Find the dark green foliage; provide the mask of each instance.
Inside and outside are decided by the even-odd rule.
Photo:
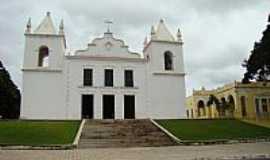
[[[269,24],[268,24],[266,29],[263,33],[263,37],[262,38],[259,42],[255,42],[254,47],[254,48],[251,52],[251,54],[248,60],[244,60],[244,62],[242,66],[246,68],[246,74],[245,72],[244,77],[242,80],[243,83],[248,83],[251,81],[249,80],[264,81],[269,81],[270,79],[270,16],[269,14],[268,20]]]
[[[20,121],[9,120],[5,121],[4,120],[0,121],[0,144],[17,145],[32,145],[39,146],[43,145],[64,144],[71,144],[73,141],[75,137],[80,124],[80,121]]]
[[[21,98],[19,89],[17,87],[12,81],[8,72],[4,67],[1,61],[0,62],[0,116],[5,119],[14,119],[19,117],[20,113],[20,102]]]
[[[233,139],[258,138],[266,138],[270,136],[270,129],[268,128],[262,127],[255,125],[243,122],[239,120],[229,120],[207,119],[202,120],[157,120],[157,122],[169,131],[180,139],[183,140],[199,141],[200,140],[214,140],[229,139]]]

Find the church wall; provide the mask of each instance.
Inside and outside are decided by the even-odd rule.
[[[157,119],[172,119],[183,118],[185,113],[184,108],[185,96],[185,92],[184,94],[183,90],[185,87],[184,83],[184,79],[183,77],[173,76],[170,77],[162,75],[156,75],[158,76],[153,76],[150,80],[151,84],[149,84],[149,89],[150,89],[149,93],[149,97],[150,101],[148,109],[149,117]]]
[[[33,69],[37,69],[38,61],[39,48],[42,46],[47,46],[49,49],[49,62],[50,68],[59,69],[63,68],[62,67],[62,62],[64,54],[63,37],[61,36],[54,36],[50,35],[46,36],[42,35],[28,35],[26,36],[25,45],[25,50],[23,68],[26,69],[30,68]]]
[[[22,104],[21,108],[21,112],[20,119],[66,119],[67,111],[65,107],[65,97],[62,95],[65,95],[64,84],[64,79],[63,60],[65,48],[64,43],[64,36],[58,35],[48,35],[34,34],[27,33],[25,36],[25,42],[24,61],[22,70],[23,72]],[[48,66],[38,66],[39,58],[39,48],[45,45],[48,49]]]
[[[27,25],[25,35],[26,36],[23,70],[23,90],[22,109],[21,118],[30,119],[82,119],[82,94],[93,94],[94,112],[94,119],[103,119],[103,95],[114,95],[115,99],[115,119],[124,119],[124,95],[135,95],[135,118],[148,118],[171,119],[180,118],[184,116],[185,93],[184,64],[183,59],[181,33],[177,31],[177,40],[171,35],[165,25],[162,19],[157,28],[157,35],[154,35],[154,28],[151,32],[151,40],[145,43],[145,55],[149,55],[150,59],[143,59],[140,54],[129,51],[128,47],[123,40],[114,38],[113,34],[109,30],[105,32],[103,37],[95,38],[92,42],[88,43],[86,49],[78,50],[72,55],[64,56],[66,52],[66,42],[64,32],[64,24],[61,22],[57,33],[49,13],[47,13],[46,17],[38,27],[32,32],[30,19]],[[93,86],[83,86],[83,68],[91,68],[93,72]],[[114,77],[114,83],[113,87],[104,87],[104,69],[113,69]],[[133,70],[134,87],[124,87],[124,70]],[[169,51],[166,57],[169,62],[172,56],[173,62],[173,70],[165,71],[164,58],[164,52]],[[85,116],[91,117],[89,111]],[[85,104],[92,102],[90,98]],[[43,65],[42,59],[45,65]]]
[[[37,72],[25,71],[23,74],[22,105],[21,109],[21,119],[66,119],[67,111],[64,104],[64,89],[62,84],[63,80],[62,72]]]
[[[146,89],[145,78],[145,64],[143,61],[139,62],[109,61],[83,60],[73,60],[69,59],[66,63],[67,67],[67,84],[68,92],[67,90],[68,97],[66,101],[69,112],[69,117],[79,119],[81,118],[81,94],[94,94],[94,119],[102,119],[102,96],[108,94],[115,95],[115,119],[123,119],[124,107],[124,95],[135,95],[135,107],[136,105],[135,114],[136,118],[147,118],[146,112],[145,93]],[[114,87],[104,87],[104,69],[114,69]],[[83,86],[83,68],[89,68],[93,69],[93,86]],[[129,69],[133,70],[134,78],[134,87],[124,87],[124,69]]]
[[[149,117],[159,119],[172,119],[183,118],[185,114],[185,85],[184,72],[182,47],[179,43],[155,42],[151,42],[150,46],[147,49],[145,54],[149,54],[149,60],[147,65],[148,99],[148,111]],[[173,70],[167,71],[164,68],[164,52],[171,51],[173,55]]]

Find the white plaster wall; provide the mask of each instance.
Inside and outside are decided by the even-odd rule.
[[[157,75],[150,78],[151,83],[149,85],[150,90],[149,93],[149,102],[148,111],[149,117],[157,119],[172,119],[183,118],[185,113],[184,107],[185,97],[185,92],[183,92],[185,88],[184,79],[184,77],[163,75]]]
[[[152,41],[145,52],[145,55],[149,55],[149,61],[147,64],[147,83],[148,89],[147,87],[148,103],[148,113],[149,117],[159,119],[169,119],[184,118],[185,112],[185,90],[184,67],[183,58],[182,45],[178,43],[158,42]],[[164,51],[171,51],[173,54],[173,71],[166,71],[164,68]]]
[[[69,81],[68,86],[68,94],[67,105],[69,112],[68,117],[75,118],[81,118],[81,94],[94,94],[94,119],[102,119],[102,96],[108,94],[115,95],[115,119],[124,119],[124,95],[135,95],[135,114],[136,118],[147,118],[146,109],[146,100],[145,96],[146,90],[145,80],[146,76],[145,64],[143,61],[137,62],[113,61],[104,61],[77,59],[67,59],[66,65],[69,65],[68,77]],[[83,86],[83,68],[93,68],[93,86],[91,87]],[[104,69],[114,69],[114,87],[104,87]],[[124,87],[124,69],[132,69],[134,76],[134,87],[132,88]]]
[[[66,119],[67,111],[64,102],[64,86],[62,85],[63,81],[63,77],[62,72],[38,72],[24,71],[23,74],[22,102],[21,113],[21,119]]]
[[[30,34],[26,34],[25,39],[25,45],[23,69],[23,77],[22,100],[21,115],[19,116],[23,119],[66,119],[67,111],[65,105],[65,93],[64,84],[65,80],[64,77],[63,62],[65,47],[65,42],[63,36],[55,35],[46,35]],[[47,46],[49,49],[49,67],[38,67],[38,60],[39,48],[42,46]]]
[[[150,60],[148,64],[148,72],[150,73],[157,72],[176,73],[184,73],[184,68],[183,53],[182,46],[180,43],[166,42],[160,42],[152,41],[148,48],[147,49],[144,54],[148,54],[150,58]],[[166,52],[167,51],[171,51],[173,55],[173,70],[171,71],[165,71],[164,66],[164,52]]]
[[[65,48],[64,43],[64,38],[63,36],[51,35],[46,36],[42,35],[26,35],[25,38],[25,44],[24,59],[23,68],[26,69],[41,68],[39,67],[38,66],[38,60],[39,48],[44,45],[48,47],[49,49],[49,68],[60,69],[62,69],[64,53]]]
[[[109,94],[115,95],[115,118],[120,119],[124,118],[124,95],[135,95],[135,118],[159,118],[163,119],[180,118],[185,114],[184,110],[185,94],[184,69],[182,47],[179,43],[156,42],[152,42],[144,54],[150,54],[150,61],[141,60],[137,54],[129,52],[123,41],[114,38],[109,35],[109,37],[95,39],[88,47],[88,49],[79,51],[75,56],[64,56],[65,47],[63,37],[59,36],[52,36],[27,35],[26,39],[24,61],[23,69],[29,69],[23,71],[23,93],[21,118],[32,119],[81,119],[81,94],[90,94],[94,95],[94,119],[102,119],[102,95]],[[49,57],[49,67],[45,68],[37,67],[38,57],[38,48],[43,45],[48,46],[50,50]],[[164,71],[164,52],[168,50],[174,54],[174,71]],[[83,86],[83,68],[93,68],[93,87],[88,87]],[[104,87],[104,69],[114,69],[114,87]],[[130,88],[124,87],[124,69],[129,69],[133,70],[134,78],[134,87]],[[106,48],[108,41],[113,46]]]

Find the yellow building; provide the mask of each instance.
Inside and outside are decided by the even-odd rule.
[[[186,114],[188,118],[231,118],[258,119],[270,119],[270,83],[260,82],[254,82],[249,84],[245,84],[235,81],[234,83],[228,84],[213,90],[206,90],[204,87],[200,90],[193,90],[192,95],[186,98]]]

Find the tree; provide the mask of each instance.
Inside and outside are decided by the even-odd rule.
[[[268,20],[268,24],[266,29],[263,33],[263,37],[262,38],[259,42],[255,42],[253,50],[252,50],[248,60],[244,60],[244,62],[242,65],[245,69],[246,67],[246,74],[245,72],[244,77],[242,80],[243,83],[248,83],[251,81],[249,80],[264,81],[270,81],[270,16],[269,14]]]
[[[10,76],[8,72],[3,65],[1,61],[0,62],[0,116],[5,119],[11,119],[18,118],[20,113],[20,103],[21,97],[19,89],[17,87],[10,78]]]

